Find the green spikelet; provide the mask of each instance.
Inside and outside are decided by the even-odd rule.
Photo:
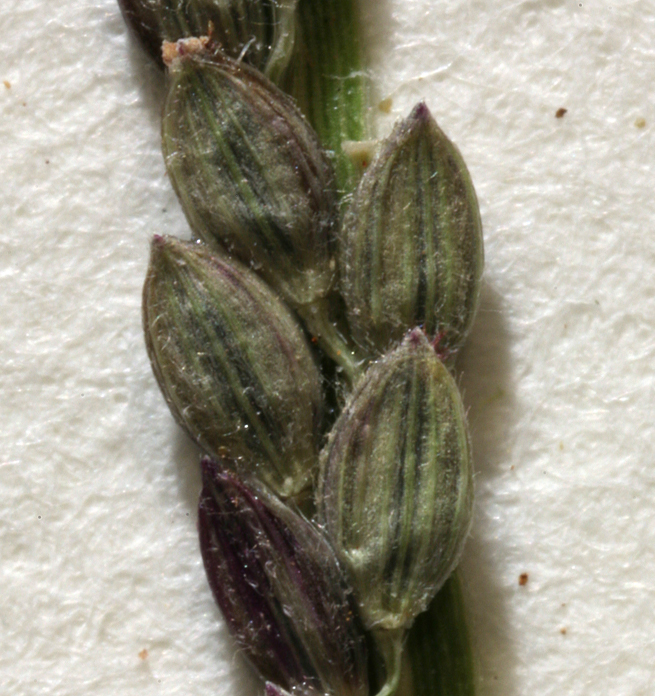
[[[317,440],[323,405],[320,376],[302,332],[288,309],[258,277],[242,266],[210,254],[206,247],[166,237],[154,237],[143,297],[143,321],[147,348],[155,374],[173,415],[204,450],[215,457],[225,456],[236,460],[237,467],[250,474],[254,473],[282,497],[297,495],[310,485],[318,459]]]
[[[347,569],[367,627],[390,631],[408,628],[419,613],[424,611],[457,563],[472,519],[473,488],[469,441],[463,405],[454,381],[420,330],[410,332],[399,348],[368,369],[336,423],[321,457],[318,505],[320,518],[340,560]]]
[[[254,69],[192,44],[192,51],[182,42],[170,58],[170,76],[162,126],[162,146],[168,172],[194,234],[210,244],[219,244],[245,263],[250,265],[294,306],[309,304],[328,293],[335,275],[334,236],[338,213],[332,167],[310,127],[291,100]]]
[[[281,79],[293,53],[296,27],[296,10],[297,0],[118,0],[126,21],[147,51],[162,65],[162,44],[188,38],[212,35],[213,39],[227,55],[236,59],[240,57],[275,81]]]
[[[340,238],[340,260],[341,290],[348,309],[348,317],[356,341],[373,355],[379,355],[398,342],[410,327],[421,326],[430,339],[436,342],[439,354],[445,357],[457,351],[467,336],[477,309],[483,265],[483,240],[477,200],[467,169],[459,152],[438,127],[425,104],[421,103],[397,126],[363,176],[343,223]]]

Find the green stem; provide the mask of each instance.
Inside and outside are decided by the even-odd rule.
[[[299,106],[316,131],[324,147],[333,153],[338,187],[343,194],[351,192],[359,179],[356,167],[342,148],[343,141],[360,141],[370,138],[369,117],[369,80],[366,76],[358,14],[359,10],[357,0],[298,0],[298,28],[294,53],[284,87],[297,101]]]
[[[403,646],[404,639],[406,632],[404,628],[391,630],[380,629],[373,632],[376,643],[384,659],[386,676],[385,682],[376,696],[394,696],[399,687],[402,666]]]
[[[403,684],[411,685],[402,692],[416,696],[475,696],[475,676],[474,663],[466,619],[465,604],[459,577],[459,571],[454,572],[439,592],[426,611],[418,616],[408,633],[403,664]]]
[[[363,372],[366,360],[356,347],[350,344],[330,319],[329,314],[329,302],[324,298],[320,298],[311,304],[298,306],[295,309],[302,319],[307,329],[316,339],[323,350],[341,369],[350,389],[354,386],[358,378]]]

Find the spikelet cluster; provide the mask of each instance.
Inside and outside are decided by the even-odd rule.
[[[477,309],[483,265],[482,229],[475,191],[461,155],[422,102],[398,123],[362,175],[340,147],[349,134],[365,138],[366,88],[358,45],[344,45],[344,36],[356,37],[352,0],[119,0],[124,16],[146,49],[168,70],[162,122],[162,148],[168,175],[190,226],[190,241],[155,235],[143,295],[143,327],[152,369],[174,418],[204,452],[198,519],[201,552],[211,590],[237,643],[264,680],[266,696],[355,696],[438,693],[426,667],[429,641],[440,641],[442,615],[451,628],[462,619],[447,609],[462,605],[452,574],[470,529],[473,506],[473,468],[465,411],[452,371],[452,360],[467,338]],[[461,659],[447,658],[450,665],[467,665],[466,639],[460,639]],[[472,694],[472,681],[452,682],[455,694]]]

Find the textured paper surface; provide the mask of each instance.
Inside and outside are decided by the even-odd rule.
[[[653,450],[655,282],[654,177],[655,3],[552,0],[500,3],[487,0],[362,0],[378,98],[392,97],[391,114],[379,114],[380,134],[424,98],[469,165],[481,202],[486,244],[486,270],[481,311],[461,364],[477,466],[477,517],[462,565],[483,695],[653,694],[655,538]],[[0,433],[0,693],[9,696],[249,695],[263,692],[233,648],[206,586],[196,540],[197,454],[172,421],[150,373],[140,329],[140,293],[152,233],[187,235],[187,226],[165,175],[159,147],[160,76],[128,35],[114,0],[88,1],[5,0],[0,11],[0,181],[0,355]]]

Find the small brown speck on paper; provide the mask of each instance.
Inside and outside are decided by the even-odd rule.
[[[528,573],[523,573],[519,575],[518,582],[519,586],[525,586],[527,583],[529,578]]]

